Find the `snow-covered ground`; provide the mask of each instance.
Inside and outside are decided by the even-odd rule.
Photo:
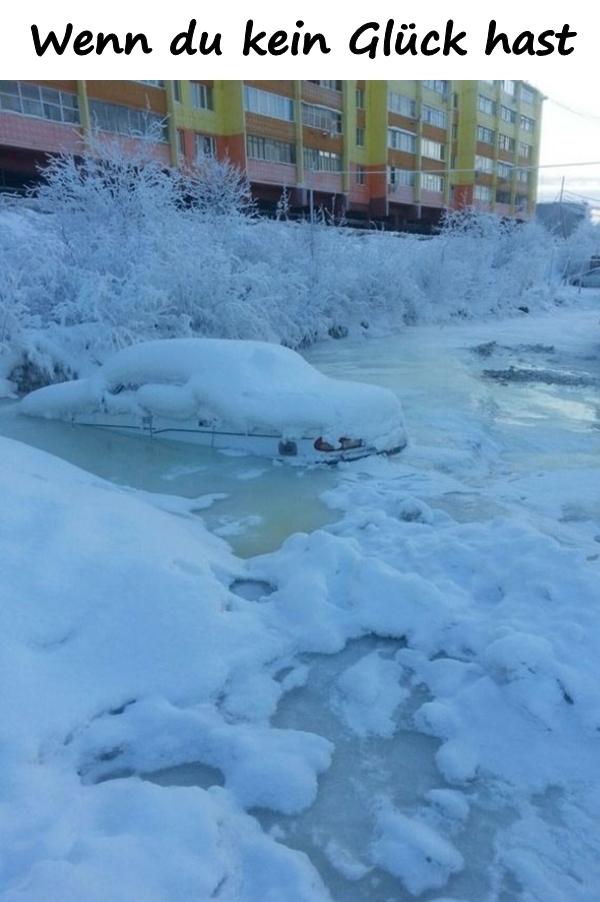
[[[600,296],[585,291],[579,307],[489,322],[411,327],[392,337],[323,343],[307,351],[308,360],[328,374],[391,387],[402,400],[411,444],[401,456],[302,472],[262,461],[88,432],[18,417],[9,402],[0,411],[0,440],[2,625],[0,896],[4,902],[187,902],[191,899],[380,902],[417,897],[422,900],[594,902],[600,880]]]

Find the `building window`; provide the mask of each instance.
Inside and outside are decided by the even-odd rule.
[[[480,94],[478,97],[478,107],[479,111],[485,114],[492,116],[496,116],[496,103],[491,99],[485,96]]]
[[[214,110],[213,93],[213,87],[199,82],[190,82],[191,96],[191,102],[194,107],[199,109]]]
[[[521,89],[521,101],[532,106],[535,102],[535,92],[530,88],[522,84]]]
[[[501,119],[506,122],[515,124],[516,120],[516,111],[513,110],[501,104],[500,111]]]
[[[292,99],[272,92],[265,91],[245,85],[244,92],[245,111],[273,118],[289,121],[294,121],[294,103]]]
[[[521,115],[520,118],[520,128],[525,131],[532,132],[535,130],[535,120],[527,116]]]
[[[421,117],[423,122],[445,130],[447,127],[447,116],[444,110],[431,107],[426,105],[422,105],[421,110]]]
[[[516,92],[516,81],[504,80],[506,81],[501,81],[501,85],[503,92],[512,97],[514,97]]]
[[[361,147],[365,146],[365,129],[362,127],[356,127],[356,145]]]
[[[498,190],[496,193],[496,202],[499,203],[509,205],[511,202],[511,196],[509,191],[503,190]]]
[[[528,203],[528,197],[525,195],[517,195],[515,199],[516,208],[527,209]]]
[[[181,159],[185,158],[186,149],[185,144],[185,134],[183,130],[178,130],[177,132],[178,152]]]
[[[162,116],[148,111],[95,100],[89,100],[90,117],[93,125],[100,130],[116,133],[124,136],[141,137],[149,138],[160,142],[168,140],[167,125]]]
[[[445,158],[445,145],[441,143],[428,139],[422,139],[421,144],[421,152],[422,156],[432,159],[443,161]]]
[[[248,135],[246,141],[248,157],[252,159],[291,164],[295,163],[295,146],[292,144],[258,136]]]
[[[500,133],[499,138],[499,149],[508,152],[514,152],[516,144],[515,143],[515,139],[511,137],[504,134]]]
[[[388,109],[393,112],[409,118],[416,118],[416,101],[413,99],[398,93],[390,91],[388,94]]]
[[[431,90],[444,96],[446,96],[448,91],[448,81],[438,80],[423,80],[422,83],[425,87]]]
[[[477,141],[483,143],[494,145],[496,138],[496,134],[494,130],[483,126],[477,126]]]
[[[532,146],[524,142],[519,142],[519,156],[523,158],[530,159],[532,155]]]
[[[480,185],[478,184],[474,186],[474,199],[481,202],[487,203],[491,203],[493,199],[493,191],[491,187],[484,185]]]
[[[389,167],[388,172],[388,182],[390,186],[396,187],[400,186],[411,187],[415,186],[415,175],[414,171],[393,167]]]
[[[340,92],[342,91],[342,80],[310,80],[310,83],[326,88]]]
[[[358,166],[356,170],[356,183],[359,185],[366,185],[366,172],[364,167]]]
[[[0,110],[66,123],[79,123],[78,99],[76,95],[50,88],[25,83],[17,81],[0,81]]]
[[[513,169],[512,165],[505,162],[499,161],[497,167],[498,178],[507,180],[511,178]]]
[[[441,193],[444,191],[444,177],[430,173],[423,173],[421,176],[421,185],[424,190]]]
[[[165,83],[163,80],[138,80],[137,84],[138,83],[160,88],[163,88]]]
[[[529,177],[530,175],[529,170],[523,169],[518,169],[516,173],[517,181],[522,184],[529,184]]]
[[[342,114],[335,110],[325,107],[302,103],[302,121],[304,125],[334,134],[341,134],[342,130]]]
[[[204,135],[197,133],[195,136],[195,143],[196,161],[199,162],[207,158],[215,158],[217,149],[215,136]]]
[[[405,152],[414,154],[416,151],[416,135],[410,132],[394,128],[388,128],[388,147],[392,149],[405,151]]]
[[[485,173],[493,173],[494,167],[494,163],[493,159],[485,156],[479,155],[475,155],[475,168],[476,172]]]
[[[360,109],[365,109],[365,92],[363,88],[356,88],[356,107]]]
[[[173,92],[174,98],[176,102],[181,102],[181,92],[180,81],[173,81]]]
[[[341,155],[333,152],[312,148],[304,147],[304,165],[307,170],[333,172],[341,172],[342,168],[342,160]]]

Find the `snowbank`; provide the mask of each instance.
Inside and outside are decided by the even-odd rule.
[[[341,435],[360,439],[379,450],[403,446],[406,442],[400,403],[392,392],[381,387],[329,378],[310,365],[298,354],[287,348],[262,342],[209,339],[174,339],[143,343],[121,351],[105,363],[94,377],[41,388],[26,397],[20,406],[25,414],[69,420],[79,414],[102,412],[131,415],[132,421],[147,413],[183,420],[202,419],[244,431],[258,428],[271,429],[293,439],[305,435],[328,438],[336,445]]]
[[[252,607],[229,593],[228,585],[243,570],[221,541],[208,534],[196,518],[166,513],[61,461],[2,438],[0,476],[4,513],[0,527],[1,633],[0,675],[5,688],[0,699],[0,790],[4,806],[0,817],[1,899],[13,902],[82,902],[211,898],[227,882],[229,898],[260,901],[279,896],[303,902],[328,899],[319,877],[304,855],[287,849],[263,833],[244,807],[267,805],[287,811],[309,805],[316,794],[316,775],[328,765],[331,751],[326,741],[311,734],[266,729],[265,721],[281,691],[266,667],[283,647],[262,626]],[[223,770],[226,789],[159,787],[137,779],[105,780],[111,773],[142,772],[203,757]],[[244,724],[230,725],[219,700],[228,682],[243,694]],[[245,692],[249,675],[253,693]]]

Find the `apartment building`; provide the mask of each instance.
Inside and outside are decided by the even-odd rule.
[[[90,133],[115,137],[127,149],[143,139],[155,158],[167,165],[193,167],[209,155],[229,159],[246,171],[258,202],[264,209],[275,208],[285,189],[290,208],[301,213],[322,206],[355,222],[375,220],[396,228],[425,228],[438,222],[443,210],[472,206],[504,216],[527,220],[535,211],[543,95],[529,84],[511,81],[156,81],[0,81],[0,188],[16,189],[31,180],[48,155],[63,151],[81,152]]]
[[[453,203],[457,206],[472,204],[503,216],[514,216],[524,219],[534,216],[536,203],[543,98],[540,92],[523,82],[511,81],[460,81],[455,149],[455,163]]]

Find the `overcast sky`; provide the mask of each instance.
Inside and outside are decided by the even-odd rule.
[[[590,72],[587,84],[580,81],[539,80],[536,84],[548,98],[544,103],[541,154],[541,164],[600,161],[600,95],[595,74]],[[600,164],[593,167],[569,167],[554,169],[541,169],[539,181],[539,200],[552,200],[557,198],[560,191],[562,177],[565,176],[565,199],[575,199],[574,194],[584,195],[600,209]],[[563,104],[581,115],[570,112],[557,104]]]

